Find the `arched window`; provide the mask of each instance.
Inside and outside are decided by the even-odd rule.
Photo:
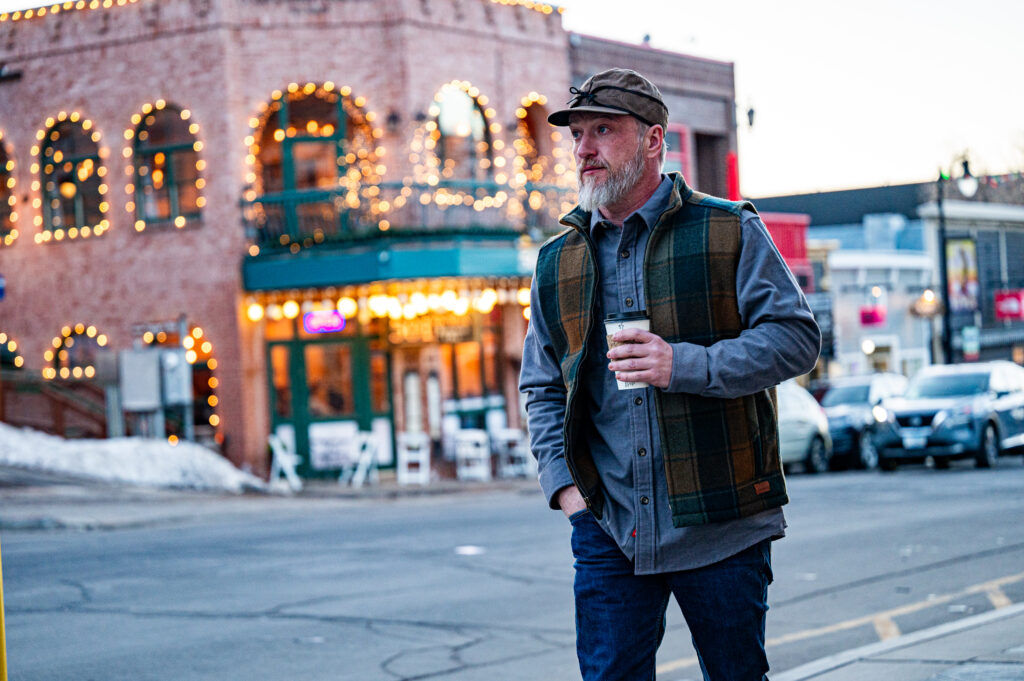
[[[555,143],[559,138],[552,137],[559,130],[546,123],[547,112],[544,106],[546,98],[536,93],[532,93],[521,100],[522,106],[515,111],[518,121],[516,138],[513,144],[516,152],[515,169],[517,173],[523,173],[527,182],[540,182],[546,179],[550,180],[554,172],[554,151],[563,152]]]
[[[257,128],[248,141],[251,145],[250,161],[255,165],[249,179],[254,188],[247,195],[254,208],[252,219],[257,228],[257,240],[261,246],[282,247],[295,251],[303,247],[346,236],[352,219],[361,220],[374,213],[373,207],[380,201],[379,185],[384,169],[378,160],[383,150],[375,147],[375,141],[383,132],[371,126],[376,114],[364,110],[365,97],[353,95],[350,87],[337,88],[333,83],[297,85],[293,83],[285,93],[277,92],[261,116],[251,122]]]
[[[63,114],[57,122],[49,121],[39,151],[42,186],[43,233],[49,232],[57,240],[104,233],[109,223],[103,218],[108,206],[105,199],[107,187],[103,179],[106,171],[102,164],[99,143],[100,136],[89,120],[81,121],[76,113],[69,116]]]
[[[201,193],[206,181],[200,175],[205,163],[198,157],[203,144],[195,138],[200,128],[191,119],[190,111],[167,106],[161,100],[154,105],[145,105],[141,114],[135,114],[131,121],[137,126],[126,134],[134,138],[132,153],[134,157],[134,200],[129,209],[135,208],[135,229],[140,232],[150,226],[174,226],[180,229],[200,219],[205,200]]]
[[[515,114],[518,120],[514,148],[512,184],[523,192],[527,227],[538,228],[571,209],[574,202],[570,200],[576,183],[573,165],[569,160],[572,155],[563,144],[563,131],[547,124],[546,96],[532,92],[522,98]]]
[[[95,376],[98,353],[107,345],[108,339],[104,334],[98,333],[96,327],[78,323],[74,327],[64,326],[59,335],[52,340],[52,349],[48,349],[44,354],[44,358],[49,365],[43,369],[43,377],[49,379],[90,379]]]
[[[24,359],[18,350],[18,344],[14,339],[4,332],[0,332],[0,369],[21,369],[24,365]]]
[[[18,236],[18,231],[15,226],[17,215],[14,208],[16,202],[14,189],[16,184],[14,174],[14,161],[10,152],[3,140],[3,132],[0,130],[0,245],[10,245]]]
[[[442,179],[485,181],[491,179],[492,165],[492,137],[487,114],[494,112],[483,109],[486,102],[477,89],[464,82],[457,81],[444,85],[434,97],[434,103],[430,108],[433,125],[428,126],[435,154],[438,160]]]

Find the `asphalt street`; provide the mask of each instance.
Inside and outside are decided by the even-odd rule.
[[[5,528],[2,537],[8,660],[11,681],[180,679],[221,681],[294,678],[372,680],[435,679],[444,681],[578,679],[573,643],[572,573],[568,523],[548,508],[531,482],[518,487],[410,497],[215,498],[184,494],[159,497],[159,504],[180,504],[179,512],[158,517],[145,509],[153,503],[145,494],[114,505],[124,513],[122,528],[88,531]],[[854,472],[790,476],[789,536],[774,545],[775,584],[771,588],[767,638],[772,669],[781,672],[830,655],[1024,601],[1024,464],[1015,456],[988,471],[955,464],[948,472],[912,466],[891,474]],[[700,677],[683,618],[670,606],[667,635],[659,656],[659,680],[676,681]]]

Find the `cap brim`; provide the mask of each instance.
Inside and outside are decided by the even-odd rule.
[[[547,119],[550,124],[557,126],[568,126],[570,115],[576,113],[597,113],[620,116],[627,115],[632,115],[627,112],[621,110],[598,106],[581,106],[568,109],[557,111],[549,115]]]

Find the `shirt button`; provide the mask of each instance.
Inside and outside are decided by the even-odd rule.
[[[623,249],[620,254],[622,258],[628,258],[630,254],[629,250],[627,249]]]
[[[628,308],[633,306],[633,299],[631,298],[626,298],[625,300],[625,304]]]
[[[644,505],[648,505],[650,500],[647,496],[642,496],[640,500],[641,504]]]
[[[639,406],[643,404],[643,398],[637,396],[634,400],[635,405]]]
[[[639,448],[637,454],[638,452],[638,456],[642,457],[646,455],[646,453],[647,453],[645,448]]]

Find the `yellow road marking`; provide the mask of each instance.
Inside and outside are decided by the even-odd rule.
[[[870,624],[874,626],[881,640],[887,639],[883,634],[892,630],[879,629],[879,623],[888,621],[899,636],[899,631],[892,618],[923,610],[967,596],[985,593],[995,608],[1005,607],[1012,603],[1001,590],[1002,586],[1024,581],[1024,572],[1016,574],[977,584],[957,592],[937,596],[880,612],[835,623],[830,625],[794,632],[766,640],[766,647],[790,643],[857,628]],[[665,673],[698,664],[696,656],[667,662],[657,667],[657,673]]]
[[[873,621],[877,636],[882,641],[896,638],[902,634],[898,626],[892,618],[883,616],[877,616]]]
[[[986,594],[990,602],[995,609],[1005,608],[1013,604],[1012,602],[998,586],[996,586],[986,590]]]

